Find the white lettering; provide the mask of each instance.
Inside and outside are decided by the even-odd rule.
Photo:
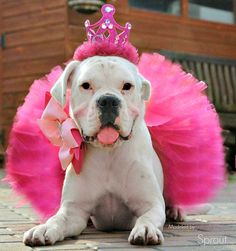
[[[207,245],[213,245],[226,244],[227,242],[227,236],[221,237],[223,236],[207,237],[206,237],[202,234],[198,234],[197,239],[198,237],[198,244],[201,245],[203,244],[204,246]]]

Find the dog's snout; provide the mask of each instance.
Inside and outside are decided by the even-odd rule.
[[[97,101],[97,107],[99,108],[100,112],[100,119],[102,126],[113,125],[114,125],[115,121],[115,120],[119,115],[119,109],[121,105],[121,103],[119,99],[115,96],[113,95],[108,94],[101,96]]]
[[[98,106],[101,108],[105,108],[118,107],[120,104],[120,102],[118,98],[114,96],[110,95],[105,95],[101,97],[100,97],[97,102]]]

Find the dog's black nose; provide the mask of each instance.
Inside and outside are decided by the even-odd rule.
[[[101,113],[99,117],[100,117],[100,119],[102,126],[114,125],[115,121],[115,120],[119,115],[119,109],[121,105],[121,103],[120,101],[116,96],[107,94],[102,96],[97,100],[97,106],[99,109]]]
[[[97,103],[99,108],[105,109],[108,108],[112,108],[112,107],[114,108],[119,106],[120,104],[120,100],[116,97],[112,95],[103,95],[105,96],[101,96],[98,100]]]

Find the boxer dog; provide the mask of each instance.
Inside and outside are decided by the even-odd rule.
[[[70,109],[70,115],[73,119],[86,143],[86,153],[81,172],[76,174],[72,165],[67,168],[64,183],[60,208],[56,214],[45,223],[31,229],[24,234],[23,242],[27,245],[33,246],[38,245],[51,245],[58,241],[62,241],[66,237],[79,235],[85,228],[90,217],[96,229],[104,231],[117,230],[131,230],[128,240],[131,244],[145,245],[150,244],[159,244],[163,242],[163,236],[162,232],[166,217],[165,212],[165,203],[163,197],[163,175],[161,163],[153,147],[150,135],[144,120],[145,110],[145,103],[150,97],[150,84],[139,72],[136,66],[124,58],[113,56],[94,56],[82,61],[71,61],[66,67],[63,73],[52,89],[51,94],[61,105],[65,105],[67,88],[71,88]]]

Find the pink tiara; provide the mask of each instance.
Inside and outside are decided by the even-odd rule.
[[[76,60],[82,61],[90,57],[97,56],[115,56],[122,57],[126,59],[135,64],[138,64],[139,56],[137,50],[128,40],[129,33],[131,29],[131,23],[126,23],[125,27],[121,26],[117,24],[113,17],[115,10],[114,6],[110,4],[106,4],[102,6],[101,11],[103,15],[101,19],[94,24],[90,25],[89,19],[85,23],[88,40],[78,47],[74,52],[73,59]]]
[[[125,26],[126,27],[124,27],[120,25],[114,20],[113,16],[115,12],[115,9],[113,5],[109,4],[106,4],[102,6],[101,11],[103,16],[102,17],[99,21],[94,24],[90,24],[90,21],[88,20],[85,21],[85,26],[87,34],[88,40],[88,41],[95,42],[109,41],[109,43],[112,43],[116,45],[121,46],[125,44],[128,40],[129,33],[131,29],[131,24],[127,22]],[[121,31],[119,34],[117,30]]]

